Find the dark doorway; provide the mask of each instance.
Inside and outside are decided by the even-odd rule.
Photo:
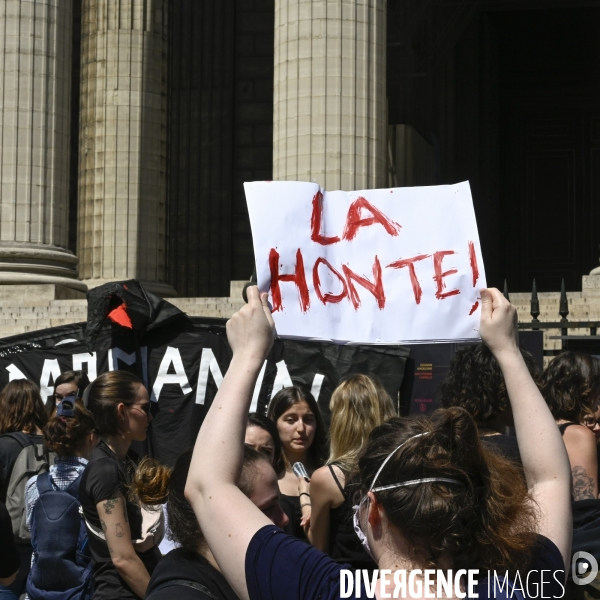
[[[499,41],[500,127],[501,174],[500,191],[504,268],[515,289],[528,289],[534,276],[540,290],[557,291],[564,276],[568,290],[581,290],[581,277],[598,265],[599,220],[600,120],[600,8],[588,8],[498,13],[493,18]]]
[[[563,277],[568,291],[581,290],[581,277],[598,265],[599,224],[600,110],[600,8],[562,9],[505,11],[480,14],[464,32],[455,47],[453,70],[454,98],[454,131],[451,156],[446,152],[445,179],[449,182],[468,178],[472,185],[489,285],[501,286],[505,278],[511,291],[530,290],[534,277],[539,291],[558,291]]]
[[[581,290],[581,277],[599,264],[600,222],[600,3],[560,2],[524,1],[488,0],[454,3],[425,0],[417,4],[402,0],[388,0],[388,91],[390,123],[412,125],[425,140],[433,139],[440,172],[433,183],[454,183],[468,179],[471,183],[488,283],[500,287],[506,278],[510,291],[529,291],[534,277],[540,291],[558,291],[563,277],[569,291]]]

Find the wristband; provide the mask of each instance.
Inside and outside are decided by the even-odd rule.
[[[300,494],[299,492],[299,497],[303,495],[305,495],[309,497],[310,499],[310,494],[306,492],[301,492]]]
[[[311,503],[303,503],[305,504],[301,504],[300,506],[301,510],[303,507],[311,507]]]

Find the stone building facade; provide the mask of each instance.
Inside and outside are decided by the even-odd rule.
[[[252,241],[242,185],[245,180],[269,179],[318,181],[325,189],[358,189],[471,181],[489,284],[508,282],[511,292],[526,292],[535,276],[539,289],[552,295],[564,277],[575,304],[582,297],[581,318],[596,318],[600,212],[600,88],[595,70],[600,46],[594,28],[600,24],[600,2],[585,0],[500,0],[457,2],[431,0],[0,0],[0,335],[80,319],[83,292],[104,282],[135,278],[160,295],[178,298],[192,314],[228,315],[239,302],[231,282],[248,279],[253,269]]]

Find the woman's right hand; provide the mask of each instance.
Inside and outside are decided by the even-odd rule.
[[[233,352],[234,356],[240,355],[258,361],[262,364],[271,349],[274,340],[275,330],[274,323],[268,303],[266,293],[260,294],[256,285],[247,289],[248,303],[232,316],[227,323],[226,328],[228,340]]]
[[[490,288],[481,290],[482,308],[480,326],[480,334],[483,341],[496,357],[501,352],[514,350],[518,351],[518,319],[516,310],[497,288]]]

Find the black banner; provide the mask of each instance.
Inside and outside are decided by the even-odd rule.
[[[92,380],[104,371],[120,369],[135,372],[146,384],[151,398],[153,419],[147,444],[142,450],[171,465],[180,452],[194,443],[198,431],[231,360],[231,352],[225,336],[225,320],[191,318],[154,330],[141,337],[118,326],[104,326],[98,334],[90,354],[84,344],[85,324],[78,324],[38,331],[4,340],[0,346],[0,386],[4,387],[9,380],[25,377],[39,385],[44,401],[54,393],[54,380],[65,370],[84,369]],[[403,346],[338,345],[326,342],[277,340],[261,372],[254,392],[251,410],[265,412],[271,398],[281,387],[297,385],[313,392],[328,423],[330,396],[341,379],[353,373],[364,373],[377,376],[393,399],[399,402],[405,364],[410,348]]]

